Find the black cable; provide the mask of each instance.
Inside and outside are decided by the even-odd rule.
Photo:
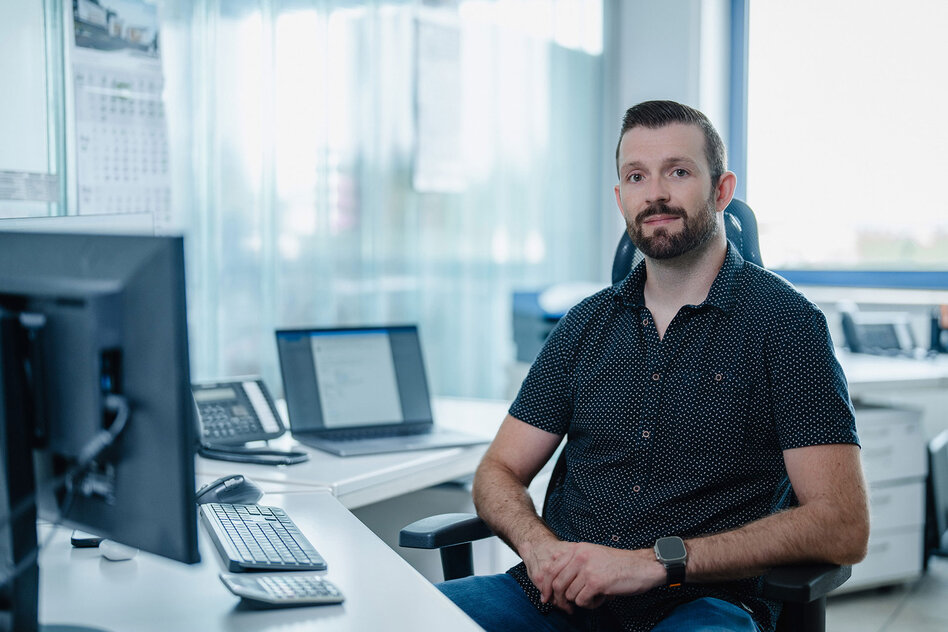
[[[104,450],[110,446],[124,429],[129,418],[129,405],[124,397],[114,394],[106,394],[105,399],[105,408],[116,413],[116,418],[108,428],[100,431],[82,449],[77,460],[76,469],[83,470],[97,458]]]
[[[304,451],[285,451],[266,448],[254,448],[243,446],[228,446],[203,443],[199,449],[199,455],[206,458],[225,461],[269,465],[289,465],[308,461],[309,455]]]
[[[76,463],[70,470],[47,483],[46,487],[54,493],[71,477],[80,473],[100,455],[102,451],[109,447],[124,429],[129,417],[129,407],[124,397],[108,394],[105,399],[106,408],[117,413],[116,419],[109,428],[98,432],[81,450]],[[20,501],[11,511],[8,515],[0,519],[0,530],[4,529],[15,519],[34,504],[39,491],[35,492]]]
[[[66,484],[66,493],[59,513],[51,523],[50,535],[14,567],[9,574],[0,579],[0,588],[15,579],[34,563],[42,549],[48,545],[57,528],[68,516],[76,496],[75,491],[79,486],[88,468],[103,451],[111,446],[127,425],[131,410],[125,397],[109,393],[105,397],[105,409],[116,413],[116,417],[109,428],[98,432],[80,451],[76,464],[65,473],[49,482],[47,486],[54,494],[62,485]],[[3,530],[21,514],[34,505],[39,492],[35,490],[30,496],[23,500],[6,516],[0,522],[0,530]]]

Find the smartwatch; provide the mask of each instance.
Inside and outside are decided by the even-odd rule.
[[[685,572],[687,561],[687,552],[683,540],[676,536],[657,538],[654,547],[656,558],[665,568],[667,573],[667,586],[673,588],[679,587],[685,582]]]

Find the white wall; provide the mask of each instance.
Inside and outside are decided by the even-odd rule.
[[[603,223],[601,266],[608,278],[615,247],[624,227],[611,190],[617,182],[613,158],[623,115],[627,108],[642,101],[657,99],[670,99],[698,108],[708,116],[723,138],[727,140],[729,131],[730,3],[725,0],[605,0],[603,125],[602,152],[607,158],[604,164],[602,183],[604,193],[603,213],[612,220]]]
[[[662,2],[647,0],[631,0],[613,3],[613,23],[606,26],[615,32],[615,54],[618,60],[614,80],[618,86],[616,109],[619,116],[628,107],[642,101],[653,99],[671,99],[699,108],[710,118],[723,138],[728,137],[729,91],[729,62],[730,10],[728,0],[666,0]]]

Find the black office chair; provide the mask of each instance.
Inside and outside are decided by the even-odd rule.
[[[826,595],[846,581],[851,576],[851,567],[826,564],[782,566],[772,569],[763,577],[763,597],[783,602],[784,606],[776,628],[778,632],[824,632]],[[440,550],[445,581],[473,575],[473,542],[493,535],[488,526],[475,514],[453,513],[433,516],[417,521],[403,528],[399,535],[400,547]],[[726,235],[746,260],[762,266],[759,249],[756,217],[744,202],[734,199],[725,210]],[[627,234],[623,233],[616,251],[612,272],[612,280],[614,284],[624,279],[641,256],[632,244]],[[547,497],[562,482],[565,475],[565,458],[562,452],[555,465],[546,493]]]

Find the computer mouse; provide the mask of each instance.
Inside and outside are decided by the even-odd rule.
[[[263,492],[258,486],[242,475],[236,474],[222,477],[199,489],[196,494],[196,503],[201,504],[213,502],[218,503],[243,504],[255,504],[263,496]]]
[[[103,557],[111,561],[123,561],[132,559],[138,553],[138,549],[110,540],[106,539],[101,541],[98,547],[100,552]]]

